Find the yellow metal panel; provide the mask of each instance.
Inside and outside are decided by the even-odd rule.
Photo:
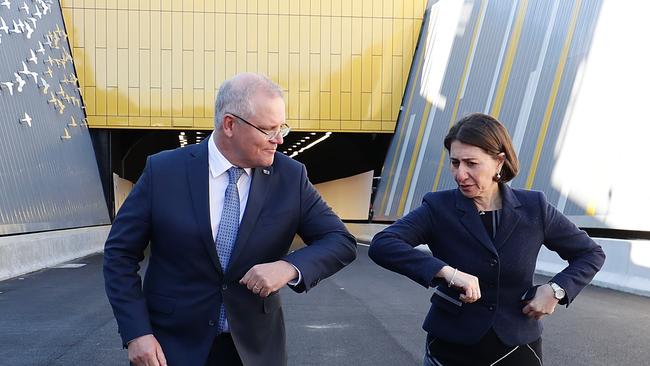
[[[142,90],[150,88],[151,82],[150,83],[151,61],[151,51],[147,50],[139,50],[139,71],[140,77],[139,84]],[[142,92],[139,94],[142,95]]]
[[[336,17],[341,16],[342,14],[342,1],[344,0],[331,0],[331,16]]]
[[[75,53],[74,51],[75,57],[74,61],[75,63],[75,67],[78,75],[79,81],[79,82],[82,87],[85,86],[85,72],[86,68],[85,63],[85,55],[82,48],[75,48]]]
[[[309,80],[308,89],[318,94],[319,91],[321,91],[320,82],[320,55],[316,54],[310,54],[309,73]]]
[[[188,51],[193,53],[193,88],[204,88],[205,83],[204,56],[204,51],[202,46],[203,40],[198,34],[201,33],[200,29],[195,29],[197,34],[197,38],[195,40],[195,47],[192,51]],[[202,23],[202,16],[196,14],[195,19],[198,23]]]
[[[226,48],[226,14],[215,14],[214,27],[214,38],[212,47],[215,51],[215,57],[218,57],[221,61],[219,64],[223,67],[224,63],[223,60],[225,56]]]
[[[107,47],[107,38],[106,34],[107,28],[107,17],[106,10],[97,10],[95,20],[95,33],[96,47],[103,48]],[[111,37],[115,37],[112,34]],[[73,31],[69,33],[74,33]]]
[[[102,116],[89,116],[88,119],[88,123],[90,126],[97,127],[103,127],[107,125],[107,118]]]
[[[382,56],[373,56],[372,71],[372,75],[373,87],[371,88],[372,96],[372,119],[375,120],[381,119],[381,96],[382,92],[381,88],[382,80]]]
[[[164,11],[171,11],[172,9],[172,0],[162,0],[161,5],[161,9]]]
[[[329,34],[328,36],[330,40],[331,54],[341,54],[341,49],[342,39],[341,35],[342,25],[342,21],[340,17],[332,17],[329,26]],[[345,37],[348,37],[347,33]]]
[[[320,94],[318,91],[314,90],[310,92],[309,93],[309,118],[312,119],[318,119],[321,113],[320,106]]]
[[[162,78],[161,82],[162,92],[162,103],[163,109],[161,113],[162,116],[171,116],[172,105],[171,101],[172,95],[172,80],[170,76],[172,74],[173,64],[173,52],[170,50],[161,50],[161,62]]]
[[[140,116],[144,116],[149,117],[151,116],[151,89],[149,88],[140,88],[139,93]]]
[[[151,48],[151,31],[150,12],[143,11],[139,13],[139,19],[140,39],[140,43],[139,47],[149,49]],[[155,33],[154,39],[158,37],[158,33]]]
[[[129,57],[128,65],[128,87],[133,88],[138,87],[140,82],[140,72],[139,63],[140,53],[138,48],[129,48],[128,53],[128,59]]]
[[[172,70],[171,74],[172,84],[172,88],[182,88],[183,82],[183,54],[182,47],[174,45],[172,49]]]
[[[384,0],[383,3],[383,17],[386,18],[391,18],[394,16],[393,13],[393,9],[394,3],[399,1],[389,0]]]
[[[224,32],[225,40],[225,51],[237,51],[237,32],[231,31],[235,29],[237,23],[235,15],[228,14],[225,18],[226,29],[229,31]]]
[[[363,120],[361,123],[361,130],[370,131],[381,131],[382,125],[383,124],[379,121],[367,121]]]
[[[201,118],[205,117],[204,92],[205,94],[204,90],[200,89],[194,89],[193,94],[193,99],[192,103],[193,107],[193,116],[196,118]]]
[[[158,117],[154,119],[153,119],[151,123],[152,126],[163,127],[172,127],[172,118],[170,117]]]
[[[279,12],[279,2],[283,2],[286,3],[286,0],[268,0],[268,13],[271,14],[277,15]]]
[[[190,12],[190,14],[193,10],[193,0],[186,0],[184,1],[174,1],[173,10],[175,11],[182,12]],[[180,3],[181,4],[176,4],[176,3]]]
[[[346,119],[346,120],[351,118],[351,93],[347,92],[342,92],[341,95],[341,119]]]
[[[299,100],[300,110],[299,115],[300,119],[307,119],[309,118],[310,96],[310,92],[308,91],[301,91],[300,94],[300,102]]]
[[[215,8],[214,12],[218,12],[222,13],[225,12],[226,8],[226,1],[228,0],[216,0],[215,2],[214,0]],[[207,2],[210,3],[210,1]],[[233,1],[228,1],[231,2]]]
[[[206,51],[203,55],[199,56],[202,58],[203,62],[204,71],[205,73],[203,77],[204,81],[204,87],[207,92],[214,91],[217,85],[215,79],[216,68],[215,64],[216,64],[215,56],[214,52],[210,51]],[[221,61],[218,62],[221,64]]]
[[[193,31],[193,24],[195,20],[194,17],[194,13],[182,13],[182,23],[175,23],[178,24],[182,24],[182,26],[174,26],[174,32],[180,32],[182,35],[182,48],[184,51],[193,49],[194,45],[194,39],[195,35]]]
[[[96,56],[95,54],[95,69],[93,72],[96,80],[95,84],[99,89],[102,94],[106,87],[106,49],[102,48],[95,49]]]
[[[352,94],[351,101],[351,119],[361,119],[361,67],[361,56],[352,56],[352,68],[351,72],[352,78],[352,85],[351,90]]]
[[[174,33],[172,31],[172,13],[163,12],[161,15],[161,48],[168,50],[172,49],[172,45],[174,37]]]
[[[391,93],[392,91],[393,73],[392,58],[390,54],[385,54],[379,58],[381,62],[381,74],[382,72],[381,81],[381,89],[383,93]],[[379,89],[378,87],[374,89]]]
[[[393,68],[392,79],[392,85],[393,89],[392,92],[392,111],[391,120],[397,120],[400,105],[402,101],[403,95],[405,88],[405,83],[402,77],[402,56],[393,56],[392,63]]]
[[[326,130],[331,131],[331,130],[336,131],[341,129],[341,122],[339,121],[325,120],[321,121],[320,122],[320,127],[322,130]]]
[[[225,74],[226,78],[230,77],[236,74],[237,67],[236,63],[237,61],[236,52],[226,52],[226,65]]]
[[[310,6],[311,6],[310,13],[313,17],[314,16],[322,15],[321,6],[321,0],[311,0]]]
[[[244,70],[247,71],[251,70],[253,71],[257,70],[257,53],[247,53],[249,52],[245,53],[246,61],[246,65]]]
[[[129,109],[128,106],[129,102],[128,95],[128,72],[122,72],[119,69],[118,76],[118,94],[120,97],[118,100],[118,114],[121,116],[128,116]],[[128,49],[118,49],[118,65],[128,65],[129,55]]]
[[[361,0],[356,0],[358,1],[350,1],[348,2],[352,4],[351,5],[351,15],[354,17],[361,17],[364,15],[363,10],[363,4]],[[344,8],[345,10],[345,5]]]
[[[361,125],[360,121],[356,120],[342,120],[341,123],[341,129],[344,130],[354,130],[356,131],[361,130]]]
[[[393,22],[391,30],[392,37],[391,35],[392,53],[394,55],[402,55],[402,45],[404,33],[403,28],[404,24],[402,19],[393,19],[392,22]]]
[[[406,18],[413,18],[414,14],[414,6],[413,1],[404,1],[403,4],[403,17]]]
[[[373,57],[368,53],[364,53],[361,57],[362,62],[361,65],[361,91],[365,92],[369,92],[372,90],[373,72]]]
[[[183,90],[179,88],[173,88],[172,91],[172,117],[182,117],[183,115]]]
[[[128,120],[129,126],[136,127],[149,127],[150,125],[150,117],[144,117],[132,116],[134,117],[129,117]]]
[[[390,122],[382,121],[381,126],[381,130],[384,131],[395,131],[396,126],[396,122],[388,121]]]
[[[319,118],[324,119],[329,119],[331,118],[330,107],[331,96],[329,92],[321,92],[320,95],[320,115],[315,118]]]
[[[271,79],[275,81],[285,90],[286,84],[284,85],[280,82],[279,77],[279,73],[278,54],[276,53],[268,53],[268,57],[267,64],[268,64],[267,73]]]
[[[108,87],[106,92],[107,98],[107,114],[110,115],[117,115],[118,113],[118,92],[117,88],[113,87]]]
[[[300,3],[300,7],[299,11],[301,15],[310,15],[310,7],[311,5],[310,0],[301,0]]]
[[[309,53],[317,53],[321,51],[321,22],[319,18],[315,17],[310,18],[306,17],[306,19],[310,20],[310,28],[309,32],[310,36],[309,43]]]
[[[376,18],[380,18],[384,16],[383,11],[383,1],[381,0],[372,0],[372,16]]]
[[[297,120],[300,118],[300,109],[299,111],[300,103],[300,92],[297,91],[297,89],[290,89],[289,93],[287,98],[288,114],[287,118]]]
[[[360,118],[364,121],[368,121],[372,119],[373,115],[372,104],[372,94],[370,93],[362,92],[361,95],[361,114]]]
[[[129,122],[127,116],[121,116],[119,117],[108,117],[107,120],[107,125],[113,127],[121,127],[128,126]]]
[[[215,51],[215,24],[216,14],[206,13],[204,16],[204,31],[201,31],[202,37],[204,38],[203,43],[205,50]],[[211,1],[207,3],[212,3]]]
[[[134,87],[128,87],[128,113],[129,117],[134,116],[139,116],[140,112],[140,99],[139,101],[140,93],[140,88]]]
[[[289,16],[289,30],[288,37],[282,37],[280,44],[282,52],[282,45],[284,40],[288,38],[289,50],[290,53],[299,53],[301,48],[300,42],[302,37],[301,38],[300,23],[300,17],[296,16]],[[282,23],[284,17],[280,17],[280,26],[282,31],[283,24]],[[281,31],[280,33],[281,37],[284,33]]]
[[[206,7],[205,2],[204,0],[194,0],[194,9],[193,7],[194,12],[198,13],[206,11]],[[215,0],[209,0],[206,2],[211,3]]]
[[[301,129],[310,130],[315,130],[319,129],[320,125],[320,121],[316,120],[305,120],[300,122],[300,127]]]
[[[269,57],[268,48],[268,15],[259,15],[257,18],[258,27],[257,27],[258,51],[257,72],[267,75],[269,68],[268,55]]]
[[[247,15],[246,19],[247,25],[247,45],[246,52],[254,52],[258,50],[258,15]]]
[[[352,18],[351,29],[351,55],[362,55],[363,43],[362,39],[363,37],[363,19],[359,18]]]
[[[289,0],[291,1],[284,0],[280,0],[279,5],[279,12],[280,14],[284,14],[297,15],[299,12],[299,4],[300,0]]]
[[[238,73],[241,72],[249,71],[247,68],[247,61],[246,42],[247,38],[246,15],[244,14],[238,14],[236,27],[237,31],[237,45],[236,60],[237,62],[236,69]]]
[[[187,70],[183,69],[183,88],[182,92],[183,96],[183,117],[192,117],[194,109],[193,106],[194,101],[193,88],[193,81],[190,67],[188,67]],[[191,51],[183,51],[183,65],[192,65],[194,56],[194,53]]]
[[[289,90],[290,80],[290,75],[295,74],[289,72],[290,68],[290,56],[288,53],[284,53],[280,52],[278,56],[279,63],[278,68],[278,83],[285,89]]]
[[[84,9],[73,9],[73,23],[77,29],[82,31],[71,32],[74,33],[74,45],[77,47],[84,47],[85,33],[83,30],[84,28]]]
[[[161,89],[157,88],[151,88],[150,92],[151,106],[151,115],[154,116],[159,116],[161,115],[162,103],[162,94]],[[153,126],[153,122],[152,120],[152,124]]]
[[[279,52],[280,35],[279,34],[279,21],[280,17],[276,15],[271,15],[267,17],[268,21],[268,52]]]
[[[389,121],[393,119],[392,116],[392,101],[391,94],[389,93],[382,93],[381,96],[381,119],[384,121]]]
[[[172,125],[175,127],[192,127],[193,119],[194,118],[180,117],[176,117],[172,118]]]

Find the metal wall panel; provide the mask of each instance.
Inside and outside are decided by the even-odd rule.
[[[376,220],[394,220],[418,206],[424,194],[431,191],[456,188],[450,173],[448,157],[442,142],[450,126],[464,115],[475,112],[492,114],[505,124],[514,140],[521,166],[520,174],[512,181],[512,186],[545,191],[551,203],[564,199],[551,181],[557,158],[555,149],[570,121],[569,108],[579,68],[587,62],[592,39],[602,4],[600,0],[579,1],[466,0],[456,22],[445,27],[440,24],[441,17],[455,14],[447,1],[429,1],[423,22],[421,34],[412,65],[394,139],[390,147],[373,207]],[[426,90],[427,79],[426,68],[436,57],[445,59],[447,63],[440,88],[433,93]],[[590,210],[569,198],[563,209],[566,214],[574,218],[601,214],[600,209]],[[446,32],[454,32],[453,46],[449,54],[431,52]],[[591,226],[606,226],[593,221]]]
[[[57,2],[37,0],[33,2],[10,1],[0,7],[0,235],[88,226],[110,223],[103,195],[94,153],[89,134],[61,10]]]

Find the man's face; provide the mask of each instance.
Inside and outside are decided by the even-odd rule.
[[[233,133],[231,141],[240,167],[245,168],[266,167],[273,164],[274,156],[277,146],[283,143],[283,138],[279,135],[270,140],[267,135],[237,118],[233,118],[232,133]],[[279,97],[271,97],[263,93],[258,93],[251,99],[255,109],[255,114],[251,116],[243,116],[249,123],[270,134],[278,130],[285,121],[285,104],[283,99]]]

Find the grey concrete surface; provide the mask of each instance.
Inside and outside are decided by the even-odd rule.
[[[0,237],[0,281],[78,258],[102,251],[111,226],[107,225],[69,229]]]
[[[403,277],[378,267],[367,258],[367,249],[360,245],[358,260],[306,294],[296,294],[289,290],[283,290],[283,305],[286,321],[290,365],[419,365],[425,336],[420,326],[429,304],[430,290],[425,289]],[[122,350],[113,317],[104,293],[101,271],[101,254],[72,261],[87,264],[79,268],[53,268],[0,282],[0,365],[126,365],[126,352]],[[602,365],[650,365],[650,299],[600,288],[588,287],[568,309],[562,308],[546,320],[543,345],[545,365],[597,366]],[[546,278],[538,277],[540,283]]]

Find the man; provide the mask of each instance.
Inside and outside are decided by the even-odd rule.
[[[285,106],[281,89],[263,75],[244,73],[224,82],[218,93],[215,109],[215,129],[210,138],[199,144],[150,156],[140,178],[116,217],[105,246],[104,271],[106,290],[131,362],[137,365],[286,365],[284,321],[278,290],[287,284],[298,293],[308,290],[352,261],[356,256],[356,242],[307,179],[305,166],[275,151],[290,129],[285,123]],[[137,272],[150,241],[151,252],[143,285]],[[287,254],[295,234],[299,234],[308,246]]]

